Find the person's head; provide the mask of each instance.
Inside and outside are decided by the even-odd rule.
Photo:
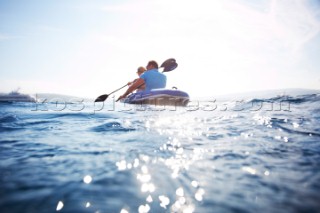
[[[138,67],[137,72],[137,73],[139,76],[145,72],[147,70],[145,68],[141,66],[142,67]]]
[[[158,65],[156,61],[152,60],[148,62],[147,67],[146,65],[147,70],[156,69],[158,69]]]

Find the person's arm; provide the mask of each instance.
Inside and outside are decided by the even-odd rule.
[[[120,101],[119,100],[127,97],[127,95],[128,95],[138,88],[142,85],[146,84],[145,83],[145,81],[141,78],[140,78],[136,80],[127,90],[124,94],[119,97],[116,101]]]
[[[132,81],[127,83],[127,84],[129,87],[135,82],[140,78],[138,78]]]

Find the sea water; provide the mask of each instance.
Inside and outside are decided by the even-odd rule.
[[[112,212],[124,213],[131,212],[252,212],[320,212],[320,94],[307,94],[298,96],[285,96],[260,99],[219,101],[208,99],[200,101],[193,100],[187,107],[170,107],[126,105],[109,100],[103,104],[90,102],[66,103],[45,102],[35,103],[0,103],[0,213],[31,212],[91,212],[95,213]]]

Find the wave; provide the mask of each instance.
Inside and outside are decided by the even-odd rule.
[[[6,101],[8,102],[2,101],[0,101],[0,105],[1,109],[3,107],[12,107],[25,108],[29,108],[35,105],[35,103],[33,102],[12,102]]]
[[[278,128],[288,133],[293,134],[297,134],[305,136],[311,136],[320,137],[320,132],[316,129],[311,130],[309,129],[304,129],[298,128],[300,129],[295,128],[293,124],[295,124],[290,120],[288,120],[276,118],[271,118],[272,126],[275,126],[273,127]],[[298,126],[302,125],[303,126],[305,122],[310,122],[312,121],[301,119],[300,120],[302,123]],[[296,125],[298,125],[297,123]]]
[[[320,100],[320,94],[306,94],[308,95],[292,96],[286,96],[288,95],[274,97],[265,99],[259,99],[255,98],[253,99],[248,101],[249,103],[254,102],[288,102],[298,104],[309,102],[319,102]]]
[[[19,120],[17,116],[13,114],[3,114],[5,115],[0,115],[0,124],[3,123],[8,123],[15,122]]]
[[[135,129],[134,128],[124,127],[121,123],[117,122],[113,121],[115,122],[108,122],[98,126],[91,128],[93,132],[124,132],[135,131]]]
[[[104,113],[99,113],[81,112],[58,112],[54,113],[44,112],[41,112],[37,113],[33,113],[29,115],[31,118],[44,119],[58,119],[62,118],[71,119],[81,119],[86,120],[91,118],[100,119],[107,119],[114,118],[114,116],[110,114]]]

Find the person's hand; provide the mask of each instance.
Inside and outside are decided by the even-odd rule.
[[[117,102],[122,99],[126,97],[123,95],[122,95],[115,101]]]

